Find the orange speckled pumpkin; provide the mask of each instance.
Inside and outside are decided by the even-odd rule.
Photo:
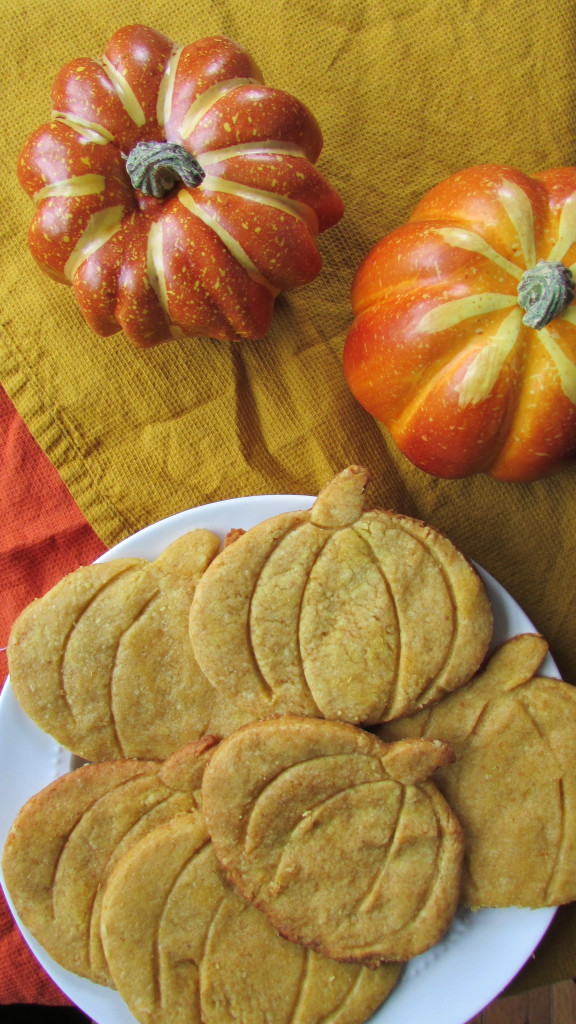
[[[342,214],[342,201],[314,166],[323,144],[320,129],[310,112],[294,97],[265,85],[253,59],[239,46],[223,37],[207,38],[183,47],[148,27],[133,25],[120,29],[109,41],[102,60],[75,59],[60,70],[52,86],[52,119],[38,128],[25,143],[19,162],[19,181],[38,206],[29,231],[29,246],[40,267],[56,280],[71,284],[86,322],[102,336],[123,330],[137,346],[150,346],[178,335],[206,335],[225,340],[263,337],[269,326],[275,297],[280,291],[309,282],[319,273],[321,261],[315,241],[317,234],[337,222]]]
[[[576,454],[576,310],[572,275],[576,262],[576,168],[566,167],[528,176],[511,167],[486,165],[460,171],[433,188],[419,203],[408,221],[377,244],[357,271],[352,294],[355,317],[344,347],[344,370],[352,392],[370,413],[386,425],[403,453],[421,469],[441,477],[461,477],[481,471],[501,480],[528,481],[548,474]]]

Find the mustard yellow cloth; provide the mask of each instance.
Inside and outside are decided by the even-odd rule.
[[[450,482],[431,478],[411,466],[349,394],[341,368],[342,345],[350,322],[349,289],[354,270],[374,242],[404,220],[422,193],[458,168],[484,162],[511,163],[528,172],[575,161],[576,12],[572,0],[546,4],[539,0],[288,0],[145,0],[3,0],[0,109],[2,150],[0,310],[1,381],[100,537],[109,545],[153,521],[194,505],[238,495],[277,492],[313,493],[342,467],[358,461],[372,469],[372,501],[421,517],[444,532],[509,590],[544,634],[566,679],[576,684],[576,594],[575,469],[570,468],[548,480],[522,486],[498,483],[482,477]],[[179,340],[145,352],[132,349],[122,334],[101,340],[86,328],[69,289],[50,281],[35,267],[25,242],[33,205],[18,187],[15,171],[18,152],[28,134],[50,115],[50,83],[59,67],[75,56],[100,56],[111,33],[131,21],[149,24],[182,44],[215,32],[230,36],[251,51],[269,83],[296,95],[315,111],[326,141],[318,166],[343,195],[347,211],[341,223],[320,239],[325,269],[315,282],[278,300],[272,328],[263,342],[231,344],[202,339]],[[563,910],[516,986],[533,986],[576,975],[576,907]]]

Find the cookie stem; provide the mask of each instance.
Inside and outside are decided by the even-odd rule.
[[[350,466],[342,472],[321,490],[311,511],[311,522],[315,525],[328,529],[336,529],[350,526],[359,519],[364,510],[364,492],[370,477],[368,471],[360,466]]]

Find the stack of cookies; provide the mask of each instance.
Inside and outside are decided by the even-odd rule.
[[[539,635],[513,637],[487,660],[493,626],[491,605],[478,573],[445,537],[416,520],[363,505],[368,471],[352,466],[325,487],[310,510],[280,515],[245,532],[233,530],[223,549],[210,531],[195,530],[176,541],[155,561],[120,559],[79,569],[24,611],[13,628],[8,651],[13,690],[29,717],[87,764],[50,785],[21,808],[2,855],[6,886],[22,922],[61,965],[95,982],[116,988],[138,1021],[148,1024],[362,1024],[399,981],[402,964],[433,946],[446,933],[459,903],[470,907],[551,906],[576,899],[575,818],[569,813],[576,791],[576,694],[565,682],[535,676],[547,648]]]

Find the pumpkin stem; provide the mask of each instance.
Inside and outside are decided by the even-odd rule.
[[[126,161],[126,169],[134,188],[159,200],[173,188],[177,181],[181,181],[186,187],[194,188],[201,184],[205,176],[205,172],[195,157],[181,145],[174,143],[152,141],[138,143],[129,154]]]
[[[555,317],[562,312],[574,297],[575,284],[570,269],[560,262],[539,260],[536,266],[525,271],[518,286],[518,298],[520,306],[527,311],[521,321],[526,325],[536,329],[544,327]]]

